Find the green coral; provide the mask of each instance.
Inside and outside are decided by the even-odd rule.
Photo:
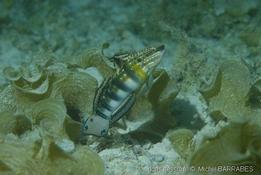
[[[190,161],[190,165],[198,167],[206,167],[229,166],[253,166],[253,171],[244,174],[252,174],[254,175],[261,171],[259,162],[261,161],[260,152],[261,147],[260,143],[261,139],[261,129],[258,125],[250,124],[232,124],[221,130],[217,137],[213,139],[205,141],[197,151],[193,155]],[[225,172],[225,171],[221,174],[241,174],[241,172],[230,172],[232,171]]]
[[[224,119],[224,117],[231,121],[236,122],[245,122],[248,118],[250,111],[250,109],[246,106],[246,102],[248,98],[248,94],[250,90],[251,86],[251,82],[250,73],[246,65],[239,61],[232,60],[228,60],[223,63],[220,67],[217,75],[215,79],[209,89],[202,90],[202,94],[206,100],[209,104],[209,113],[216,119]]]
[[[73,145],[79,141],[80,129],[81,125],[80,122],[82,115],[90,115],[92,111],[92,102],[94,97],[94,93],[98,85],[98,81],[91,75],[87,72],[85,72],[85,68],[94,67],[101,68],[103,74],[109,74],[111,69],[107,64],[108,69],[103,69],[106,65],[100,63],[103,59],[101,54],[96,50],[92,50],[82,55],[71,59],[71,63],[65,63],[53,60],[49,57],[43,60],[39,59],[28,66],[23,64],[18,68],[8,67],[4,69],[4,74],[10,85],[6,86],[0,93],[0,174],[74,174],[81,174],[100,175],[104,174],[104,166],[102,161],[96,153],[91,151],[87,146],[77,145],[71,152],[67,152],[65,147],[61,147],[58,143],[62,140],[66,140]]]
[[[216,138],[206,139],[193,154],[190,159],[190,165],[198,167],[237,166],[250,166],[254,169],[248,174],[257,174],[261,172],[260,165],[261,158],[260,153],[261,147],[260,143],[261,139],[261,122],[260,118],[261,114],[260,107],[260,82],[259,78],[256,82],[252,83],[250,72],[247,66],[240,61],[232,60],[227,60],[221,65],[217,74],[213,82],[208,89],[206,89],[201,92],[209,106],[209,112],[212,117],[217,120],[228,119],[228,125],[220,131]],[[231,171],[225,171],[220,174],[231,174]],[[232,172],[235,174],[241,174],[237,172]]]
[[[97,154],[92,151],[86,146],[81,146],[76,148],[73,153],[67,153],[60,148],[52,139],[44,138],[43,139],[39,138],[31,139],[33,138],[29,135],[21,139],[16,138],[12,138],[4,137],[4,142],[0,144],[0,155],[1,159],[0,164],[0,173],[4,175],[11,174],[36,175],[50,175],[63,174],[67,175],[71,174],[88,175],[104,175],[104,166],[102,161]],[[33,131],[36,133],[38,131]]]
[[[193,151],[194,147],[192,143],[193,134],[191,130],[187,129],[175,129],[177,130],[169,131],[167,134],[167,136],[171,142],[175,151],[177,151],[182,158],[186,160],[190,155]]]
[[[13,133],[14,134],[20,135],[29,130],[32,128],[32,124],[30,120],[25,116],[23,115],[15,114],[12,112],[3,112],[1,113],[0,114],[0,133],[3,134]]]

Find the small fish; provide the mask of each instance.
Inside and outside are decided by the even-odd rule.
[[[82,132],[84,134],[90,134],[98,136],[102,136],[106,135],[110,126],[115,122],[124,116],[131,108],[136,101],[136,97],[138,93],[146,83],[151,80],[152,75],[155,69],[161,61],[164,50],[164,45],[158,47],[151,47],[135,52],[123,54],[117,54],[112,58],[118,67],[118,69],[114,75],[104,80],[100,87],[97,89],[93,105],[93,115],[85,120],[83,123]]]

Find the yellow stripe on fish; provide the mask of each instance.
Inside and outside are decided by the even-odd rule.
[[[143,67],[138,64],[134,64],[130,66],[132,67],[131,68],[139,78],[143,81],[145,81],[147,79],[148,75],[142,68]]]

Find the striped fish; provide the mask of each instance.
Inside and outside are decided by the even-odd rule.
[[[99,136],[103,136],[107,134],[109,127],[115,122],[124,116],[132,107],[136,100],[136,96],[139,91],[147,82],[155,69],[160,62],[164,51],[164,45],[156,48],[154,47],[150,47],[137,52],[135,52],[119,55],[114,55],[115,63],[118,65],[119,69],[112,77],[105,79],[101,86],[97,89],[94,101],[93,108],[93,115],[85,120],[83,124],[82,132],[85,134],[90,134]]]

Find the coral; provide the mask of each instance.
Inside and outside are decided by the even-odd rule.
[[[177,130],[172,130],[167,133],[167,137],[171,142],[175,151],[177,151],[180,156],[184,159],[187,159],[193,151],[193,147],[192,142],[193,134],[191,130],[187,129],[175,129]]]
[[[88,67],[95,67],[101,72],[103,76],[107,76],[112,75],[113,71],[113,68],[110,66],[112,66],[108,59],[102,54],[101,49],[87,49],[89,50],[85,50],[81,55],[73,57],[74,58],[68,58],[68,62],[69,66],[75,67],[79,67],[83,69],[85,69]]]
[[[4,74],[6,78],[7,79],[11,82],[11,86],[6,88],[2,93],[4,93],[2,95],[10,99],[6,99],[4,102],[9,104],[11,100],[13,104],[14,105],[13,110],[15,110],[19,112],[24,112],[25,109],[30,106],[35,102],[45,98],[49,96],[48,92],[50,91],[50,82],[49,78],[46,73],[45,73],[43,68],[38,65],[34,64],[33,64],[29,66],[22,65],[18,70],[16,70],[12,67],[8,67],[4,69]],[[15,94],[12,98],[8,95]]]
[[[78,143],[80,140],[80,135],[79,135],[81,128],[81,123],[72,119],[71,117],[67,115],[64,122],[64,128],[66,133],[70,139],[76,143]]]
[[[54,137],[57,136],[63,136],[64,128],[63,130],[63,125],[66,115],[66,109],[63,101],[51,98],[49,98],[39,101],[26,110],[26,115],[29,116],[34,126],[38,125],[47,132],[49,136],[50,135]]]
[[[69,73],[70,72],[68,68],[67,69],[67,64],[58,62],[59,63],[53,63],[47,66],[46,69],[46,71],[48,75],[49,76],[54,78],[52,79],[59,80],[67,76]]]
[[[203,165],[204,167],[208,166],[212,167],[220,165],[226,166],[230,165],[231,166],[241,166],[245,165],[253,167],[253,172],[250,172],[250,174],[255,174],[260,171],[260,165],[258,164],[260,161],[260,143],[261,137],[260,133],[261,129],[258,125],[248,124],[232,124],[222,129],[218,136],[213,139],[206,140],[204,144],[202,144],[200,148],[193,154],[190,160],[190,165],[198,167]],[[231,172],[222,172],[225,174],[231,174]]]
[[[6,78],[12,82],[14,88],[17,90],[21,91],[22,93],[36,95],[41,95],[46,93],[49,87],[49,81],[48,76],[45,75],[41,67],[33,64],[29,66],[22,66],[21,65],[20,70],[15,70],[14,68],[10,67],[5,68],[3,72]]]
[[[28,138],[19,139],[14,137],[5,137],[3,143],[0,144],[0,155],[1,159],[0,166],[0,174],[26,174],[40,175],[73,174],[85,174],[93,175],[95,174],[100,175],[104,174],[104,170],[103,163],[96,153],[95,153],[85,146],[81,146],[76,148],[73,153],[67,153],[63,150],[55,143],[50,139],[43,139],[37,138],[33,139],[28,137]]]
[[[1,99],[1,103],[5,103],[1,106],[0,111],[8,111],[10,110],[23,112],[36,102],[50,97],[51,96],[55,98],[60,98],[60,95],[64,100],[65,104],[71,108],[76,109],[84,113],[90,114],[92,109],[92,100],[94,97],[94,92],[97,87],[97,81],[94,77],[83,71],[79,68],[78,69],[70,68],[66,64],[57,62],[48,61],[43,65],[39,65],[35,64],[28,66],[22,66],[17,70],[11,67],[5,68],[4,73],[5,77],[11,82],[11,86],[7,87],[2,91],[0,95]],[[13,96],[10,94],[16,94]],[[78,96],[79,93],[82,96]]]
[[[261,136],[260,114],[260,87],[259,89],[260,80],[259,79],[252,83],[250,72],[247,66],[243,62],[234,60],[227,60],[219,67],[217,75],[211,85],[207,88],[201,91],[201,93],[209,105],[208,109],[209,113],[213,119],[219,121],[216,126],[218,126],[222,120],[228,120],[224,126],[221,129],[218,134],[209,138],[205,138],[203,144],[197,144],[195,152],[192,155],[190,159],[190,164],[193,166],[208,166],[212,167],[220,165],[240,166],[243,165],[252,166],[254,170],[251,174],[255,174],[261,170],[259,165],[260,159],[259,153]],[[232,172],[221,172],[224,174],[229,174]]]
[[[19,135],[23,134],[24,132],[31,129],[32,128],[32,124],[30,120],[26,116],[22,115],[15,114],[11,112],[3,112],[1,113],[0,114],[0,133],[2,134],[6,134],[11,133]]]
[[[82,113],[86,113],[90,115],[92,111],[92,102],[94,98],[94,93],[98,85],[96,79],[93,78],[93,77],[86,73],[77,71],[73,71],[68,74],[68,75],[57,81],[53,83],[53,87],[52,96],[56,97],[57,96],[61,95],[63,98],[66,105],[68,109],[76,109],[82,112]]]
[[[0,164],[0,173],[11,174],[74,174],[95,174],[99,175],[104,173],[103,163],[99,157],[86,146],[74,146],[79,140],[81,123],[80,123],[82,115],[91,115],[92,111],[92,103],[98,83],[97,79],[82,68],[87,68],[90,66],[102,66],[101,62],[94,62],[100,59],[95,55],[89,56],[85,54],[85,59],[80,59],[86,61],[85,66],[82,62],[78,62],[81,66],[76,64],[64,63],[47,58],[42,60],[39,59],[28,66],[22,64],[19,68],[7,67],[4,70],[4,75],[6,79],[10,81],[10,85],[4,88],[0,93],[0,155],[1,159]],[[104,70],[101,71],[105,74],[109,73]],[[112,68],[107,67],[108,71]]]
[[[214,118],[218,120],[226,118],[230,121],[237,122],[245,122],[248,118],[250,110],[246,105],[247,98],[248,93],[251,87],[250,73],[248,69],[242,62],[233,60],[226,61],[220,66],[219,71],[215,79],[209,88],[202,91],[202,94],[206,100],[209,104],[209,112]]]

